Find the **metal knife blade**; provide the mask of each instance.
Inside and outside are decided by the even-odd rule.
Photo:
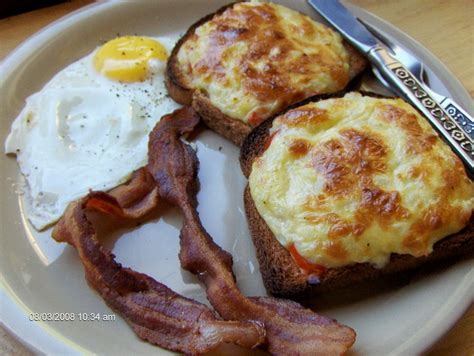
[[[317,11],[333,26],[337,29],[361,52],[368,53],[370,49],[377,45],[378,43],[374,36],[363,26],[356,19],[339,1],[323,0],[308,0],[309,4]]]
[[[369,61],[378,69],[385,79],[399,91],[414,106],[423,114],[433,127],[452,148],[455,153],[461,158],[470,176],[474,178],[474,141],[462,129],[458,124],[443,108],[430,93],[429,89],[414,76],[404,65],[394,58],[386,48],[380,44],[370,32],[337,0],[308,0],[309,4],[332,25],[336,28],[345,39],[366,56]]]

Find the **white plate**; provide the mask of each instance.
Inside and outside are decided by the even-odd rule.
[[[0,155],[0,227],[0,321],[34,350],[49,353],[147,354],[163,351],[139,340],[118,315],[115,321],[77,321],[77,313],[114,314],[85,282],[81,264],[74,249],[51,240],[49,231],[38,233],[28,223],[22,211],[22,197],[16,193],[21,178],[14,158]],[[86,7],[60,20],[29,39],[9,56],[2,65],[0,83],[0,142],[4,142],[12,121],[22,107],[26,97],[39,89],[57,72],[68,64],[88,53],[102,41],[120,34],[136,34],[179,37],[192,22],[228,2],[222,1],[163,0],[159,2],[152,1],[101,3]],[[434,272],[422,274],[408,283],[392,283],[355,294],[342,293],[317,299],[318,312],[333,317],[355,329],[358,335],[352,353],[368,355],[419,353],[427,348],[452,326],[473,299],[474,261],[466,260]],[[238,149],[211,132],[202,132],[197,137],[198,155],[201,162],[200,177],[199,209],[204,225],[218,244],[233,254],[235,272],[242,291],[249,295],[262,295],[264,291],[243,211],[242,193],[245,182],[238,165]],[[186,296],[205,301],[205,295],[194,277],[180,270],[177,257],[180,216],[170,208],[159,218],[133,230],[126,231],[119,241],[116,236],[107,240],[119,262],[150,275]],[[460,84],[436,58],[410,38],[388,24],[357,8],[350,6],[355,13],[387,34],[422,59],[436,74],[429,70],[430,79],[435,90],[448,94],[472,112],[472,104],[469,96]],[[76,321],[29,322],[30,313],[75,313]],[[314,16],[314,12],[302,1],[279,1]]]

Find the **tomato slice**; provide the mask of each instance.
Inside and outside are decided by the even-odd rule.
[[[302,256],[299,254],[294,245],[295,244],[291,244],[289,248],[289,251],[292,256],[299,267],[309,274],[315,274],[319,276],[321,276],[327,270],[324,266],[317,264],[312,263],[308,261]]]
[[[254,127],[258,125],[262,120],[261,116],[256,112],[253,112],[250,117],[249,116],[248,122],[250,125],[250,126]]]

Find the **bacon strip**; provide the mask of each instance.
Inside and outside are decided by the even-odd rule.
[[[252,349],[264,341],[265,331],[257,322],[225,321],[219,320],[213,311],[204,305],[179,295],[147,275],[123,267],[114,260],[114,256],[103,249],[99,242],[94,229],[86,214],[87,210],[95,210],[124,219],[130,219],[143,217],[158,205],[158,188],[146,169],[142,168],[135,172],[130,182],[114,189],[108,194],[100,192],[92,192],[82,199],[69,205],[64,215],[54,229],[53,236],[58,242],[67,242],[76,248],[84,266],[86,278],[90,286],[98,292],[111,308],[121,314],[140,338],[170,350],[191,354],[204,353],[223,343],[233,343]]]
[[[206,352],[223,342],[231,342],[250,348],[265,342],[262,346],[273,354],[342,354],[355,342],[355,332],[350,328],[339,324],[334,320],[320,316],[295,302],[267,297],[246,297],[238,290],[232,270],[232,256],[215,244],[202,225],[196,210],[198,183],[197,176],[198,160],[194,151],[179,138],[192,130],[200,122],[197,114],[191,108],[184,108],[162,118],[150,135],[148,166],[137,170],[128,184],[117,187],[109,193],[94,192],[77,202],[71,204],[53,231],[53,237],[58,241],[68,242],[78,250],[89,284],[98,291],[107,303],[124,317],[139,337],[165,348],[190,354]],[[213,306],[224,319],[238,321],[222,321],[206,306],[181,296],[146,275],[124,268],[114,260],[114,256],[103,249],[86,214],[86,210],[95,210],[124,219],[131,219],[143,217],[157,206],[159,197],[180,208],[184,216],[180,240],[180,260],[183,268],[197,275],[206,287],[208,298]]]
[[[273,354],[315,355],[342,354],[355,342],[355,332],[350,328],[339,324],[334,320],[320,316],[296,303],[281,299],[261,297],[248,298],[241,294],[237,287],[232,269],[232,256],[217,245],[203,227],[196,210],[197,178],[198,160],[194,151],[178,137],[190,131],[197,125],[199,118],[191,109],[184,109],[171,115],[164,117],[150,134],[148,171],[152,174],[158,185],[160,197],[179,207],[185,217],[180,238],[180,260],[183,268],[195,274],[204,283],[209,301],[222,317],[227,320],[258,321],[265,325],[267,336],[265,348]]]

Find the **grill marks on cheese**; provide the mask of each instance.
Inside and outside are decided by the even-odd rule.
[[[197,28],[192,37],[183,45],[178,54],[178,61],[185,70],[185,78],[191,86],[204,90],[209,96],[214,105],[230,117],[255,125],[272,114],[291,104],[316,94],[336,91],[341,89],[349,82],[349,56],[342,44],[340,36],[325,26],[314,22],[306,16],[276,4],[251,2],[237,4]]]
[[[310,262],[329,267],[336,267],[358,262],[367,262],[383,267],[392,253],[407,254],[418,256],[429,254],[435,241],[458,231],[467,224],[474,207],[474,185],[466,176],[461,162],[435,134],[431,128],[415,110],[401,100],[370,98],[351,92],[344,97],[310,104],[290,111],[274,120],[272,131],[272,140],[264,154],[255,161],[249,180],[252,197],[260,214],[283,246],[294,246],[298,253]]]

